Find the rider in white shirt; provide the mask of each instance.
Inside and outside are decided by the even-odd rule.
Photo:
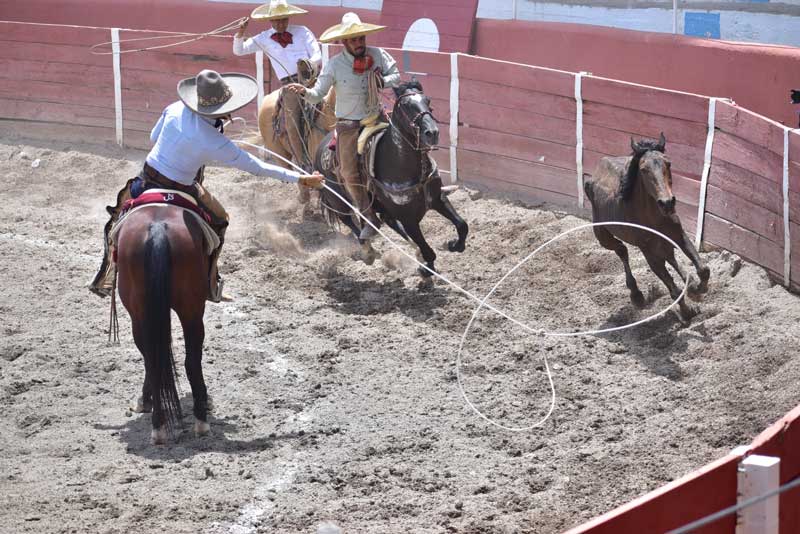
[[[267,20],[271,22],[271,28],[245,40],[244,33],[250,20],[245,18],[233,40],[233,53],[238,56],[254,53],[260,50],[268,57],[275,73],[283,86],[292,83],[311,81],[298,74],[298,66],[307,61],[307,69],[312,77],[319,71],[322,57],[320,47],[313,33],[306,26],[289,24],[289,17],[308,12],[303,9],[287,4],[285,0],[272,0],[271,4],[262,6],[253,11],[251,18],[258,20]],[[284,111],[283,120],[293,158],[305,171],[310,171],[311,163],[309,151],[304,144],[302,128],[302,99],[294,93],[281,91],[281,105]]]
[[[235,167],[258,176],[264,176],[309,187],[321,187],[322,175],[303,175],[262,161],[235,145],[222,132],[223,119],[229,119],[232,113],[251,102],[257,95],[258,89],[256,80],[244,74],[222,74],[209,70],[202,70],[197,76],[183,80],[178,85],[179,100],[165,109],[151,132],[151,140],[154,144],[146,159],[140,175],[128,181],[118,194],[116,206],[106,207],[111,217],[105,228],[105,253],[101,267],[90,286],[91,291],[103,297],[111,293],[116,270],[111,253],[113,246],[109,239],[109,232],[118,219],[125,200],[138,197],[144,190],[154,187],[177,190],[192,196],[211,216],[211,225],[220,238],[220,245],[211,255],[209,279],[209,300],[220,302],[222,290],[222,282],[218,274],[217,263],[229,219],[228,214],[216,198],[210,194],[202,183],[204,165],[214,162]]]

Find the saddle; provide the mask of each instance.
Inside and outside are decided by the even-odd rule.
[[[220,238],[210,225],[212,219],[210,214],[203,209],[191,195],[177,190],[163,189],[149,189],[135,198],[129,199],[124,203],[118,220],[109,233],[109,238],[114,245],[120,230],[130,214],[146,206],[155,205],[170,205],[178,207],[187,211],[195,217],[203,232],[206,245],[206,251],[209,256],[220,244]]]
[[[378,142],[382,137],[389,126],[389,123],[381,122],[379,115],[374,115],[361,120],[362,127],[357,142],[357,151],[359,158],[359,166],[361,174],[369,179],[375,178],[374,167],[376,147]],[[338,168],[337,137],[336,131],[334,128],[332,137],[327,149],[334,151],[334,168]]]

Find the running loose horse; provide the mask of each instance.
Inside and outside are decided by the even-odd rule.
[[[458,238],[447,242],[450,252],[464,252],[469,225],[459,216],[446,196],[442,194],[442,181],[429,153],[438,143],[439,131],[430,107],[430,98],[424,95],[421,83],[413,80],[394,89],[396,98],[389,126],[375,147],[374,179],[369,179],[373,209],[380,219],[405,239],[411,239],[417,246],[428,269],[419,268],[419,273],[426,278],[432,276],[436,255],[423,236],[419,223],[430,208],[436,211],[456,226]],[[317,149],[314,167],[325,175],[329,185],[341,196],[351,201],[335,173],[335,164],[329,149],[332,134],[329,134]],[[359,232],[350,209],[327,189],[320,192],[323,210],[329,221],[336,217],[358,236]]]
[[[638,224],[658,231],[672,239],[691,260],[699,277],[699,283],[691,282],[688,294],[694,298],[706,292],[710,271],[687,236],[675,211],[676,200],[671,189],[672,183],[671,164],[664,154],[666,141],[662,132],[659,141],[642,140],[636,143],[631,139],[633,154],[627,157],[605,157],[601,159],[593,175],[583,186],[592,206],[593,222],[605,222],[618,221]],[[681,293],[666,268],[665,262],[672,266],[685,282],[687,276],[675,259],[673,245],[656,235],[644,230],[623,226],[594,226],[594,234],[602,246],[615,252],[623,262],[631,300],[638,308],[644,304],[644,299],[630,268],[627,248],[621,241],[637,246],[642,252],[651,269],[667,287],[672,298],[676,299]],[[697,313],[681,299],[679,303],[682,322],[687,322]]]
[[[165,443],[169,431],[181,418],[181,409],[176,386],[176,374],[172,348],[171,310],[175,310],[183,328],[186,352],[185,369],[191,386],[194,404],[195,433],[202,436],[211,430],[207,420],[209,401],[201,367],[202,353],[205,332],[203,319],[208,287],[209,259],[202,230],[194,215],[178,207],[156,205],[142,207],[128,214],[116,239],[119,295],[131,318],[134,341],[144,358],[145,374],[142,396],[135,411],[144,412],[152,411],[152,444]]]

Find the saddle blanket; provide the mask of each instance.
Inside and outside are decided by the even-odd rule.
[[[164,189],[148,189],[135,199],[131,199],[125,202],[119,219],[109,232],[110,241],[115,244],[119,232],[128,216],[132,213],[147,206],[174,206],[185,210],[194,216],[203,232],[207,254],[210,255],[220,244],[219,237],[209,224],[210,218],[197,204],[196,200],[189,195],[179,191]]]

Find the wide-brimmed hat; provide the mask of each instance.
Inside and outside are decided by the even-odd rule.
[[[194,77],[181,80],[178,84],[177,90],[180,98],[186,106],[196,113],[212,118],[221,117],[231,113],[250,103],[258,95],[258,82],[253,78],[245,74],[235,73],[227,73],[221,74],[212,70],[203,70]]]
[[[254,9],[251,14],[251,18],[255,20],[270,20],[286,18],[291,16],[303,14],[307,13],[307,10],[288,4],[285,0],[271,0],[270,4],[264,4]]]
[[[386,26],[377,25],[369,23],[363,23],[355,12],[348,12],[343,15],[341,23],[329,28],[320,36],[319,41],[325,43],[369,34],[383,30]]]

